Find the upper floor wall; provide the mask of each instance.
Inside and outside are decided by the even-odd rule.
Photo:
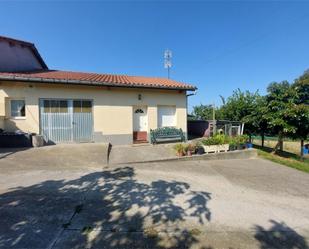
[[[8,38],[2,37],[0,35],[0,72],[12,72],[29,71],[47,69],[47,67],[33,44],[20,41]]]

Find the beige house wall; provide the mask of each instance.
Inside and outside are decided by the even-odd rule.
[[[4,116],[4,129],[12,131],[19,129],[28,132],[39,133],[39,98],[72,99],[89,99],[93,100],[93,109],[94,123],[95,141],[101,142],[106,141],[116,144],[128,144],[133,142],[133,106],[147,106],[148,112],[148,130],[157,128],[158,121],[157,116],[157,106],[164,105],[176,106],[176,113],[177,127],[182,129],[186,134],[187,128],[186,95],[185,91],[168,90],[117,88],[96,87],[86,86],[58,85],[35,83],[31,84],[27,83],[5,82],[0,82],[0,116]],[[23,119],[15,119],[10,117],[10,99],[25,99],[26,105],[26,117]],[[141,100],[137,99],[139,94],[141,94]]]

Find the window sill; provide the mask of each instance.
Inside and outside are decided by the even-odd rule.
[[[11,117],[8,119],[15,120],[24,120],[27,118],[25,117]]]

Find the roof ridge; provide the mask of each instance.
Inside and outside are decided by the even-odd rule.
[[[18,43],[29,46],[35,46],[34,43],[33,43],[26,41],[22,40],[9,37],[1,35],[0,36],[0,40],[3,39],[1,40],[6,40],[6,41]]]
[[[42,72],[50,72],[48,71],[57,72],[75,73],[88,74],[103,75],[113,77],[111,76],[124,77],[133,77],[146,78],[159,79],[172,81],[179,82],[181,82],[174,79],[171,79],[166,77],[154,76],[147,76],[137,75],[119,74],[111,73],[89,72],[81,71],[63,70],[53,69],[49,69],[47,70],[42,70]]]

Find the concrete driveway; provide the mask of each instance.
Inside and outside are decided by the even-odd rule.
[[[309,248],[309,174],[304,173],[260,159],[176,162],[156,163],[106,167],[102,170],[98,167],[74,167],[66,163],[61,167],[53,168],[52,163],[41,168],[38,162],[35,167],[23,168],[21,156],[16,165],[11,164],[10,156],[0,159],[0,248],[216,248]]]

